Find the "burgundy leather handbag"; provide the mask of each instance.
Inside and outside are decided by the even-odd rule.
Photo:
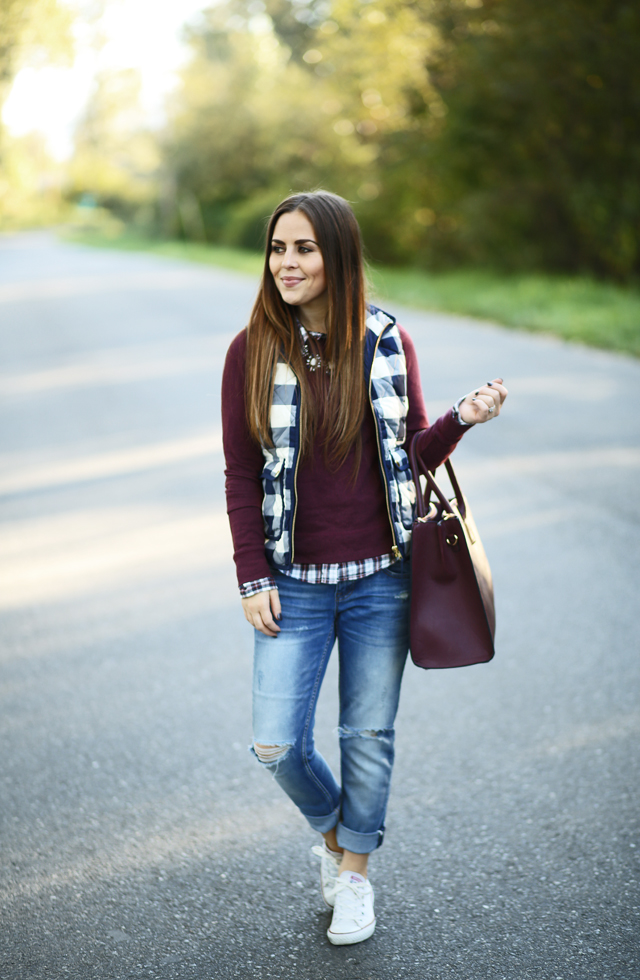
[[[445,464],[455,496],[449,500],[418,458],[415,447],[420,432],[413,437],[409,454],[416,490],[418,516],[412,528],[412,585],[410,623],[410,647],[413,663],[425,669],[457,667],[490,661],[494,655],[495,613],[491,571],[467,501],[462,494],[452,466],[448,459]],[[420,480],[421,471],[426,478],[427,494],[425,499]],[[432,493],[436,500],[431,503]]]

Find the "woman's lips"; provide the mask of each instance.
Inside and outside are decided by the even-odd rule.
[[[297,286],[300,282],[305,281],[301,278],[289,277],[281,277],[281,281],[286,287],[291,288]]]

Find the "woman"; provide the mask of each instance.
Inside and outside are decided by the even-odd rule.
[[[222,394],[227,499],[243,610],[255,633],[253,696],[254,752],[325,842],[314,850],[321,858],[321,890],[326,903],[334,908],[328,939],[338,945],[360,942],[374,933],[374,893],[367,876],[368,855],[382,843],[394,752],[394,723],[409,639],[410,543],[415,495],[405,448],[420,429],[418,452],[429,470],[444,462],[469,426],[497,417],[507,393],[500,378],[481,386],[428,428],[415,351],[408,334],[389,315],[366,304],[360,233],[353,211],[344,199],[325,192],[293,195],[280,204],[269,221],[264,275],[249,325],[231,344],[225,365]],[[318,693],[335,640],[339,646],[341,783],[313,745],[313,724]]]

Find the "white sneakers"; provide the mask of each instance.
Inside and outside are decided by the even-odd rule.
[[[335,893],[341,860],[342,855],[329,849],[325,843],[312,847],[312,853],[321,858],[321,890],[323,899],[325,903],[329,908],[333,908],[335,899]]]
[[[374,911],[374,892],[370,882],[354,872],[344,871],[338,876],[334,891],[334,910],[331,924],[327,932],[328,940],[335,945],[344,945],[356,943],[366,940],[374,933],[376,922]]]
[[[374,911],[374,892],[370,882],[355,872],[347,871],[340,873],[341,855],[332,851],[324,844],[312,847],[312,853],[321,859],[321,892],[326,905],[334,910],[331,924],[327,932],[328,940],[335,945],[344,945],[356,943],[366,940],[374,933],[376,921]]]

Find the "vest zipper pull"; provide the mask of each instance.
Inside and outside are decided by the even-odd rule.
[[[401,559],[401,554],[399,549],[397,545],[393,545],[392,550],[394,557],[397,560]]]

